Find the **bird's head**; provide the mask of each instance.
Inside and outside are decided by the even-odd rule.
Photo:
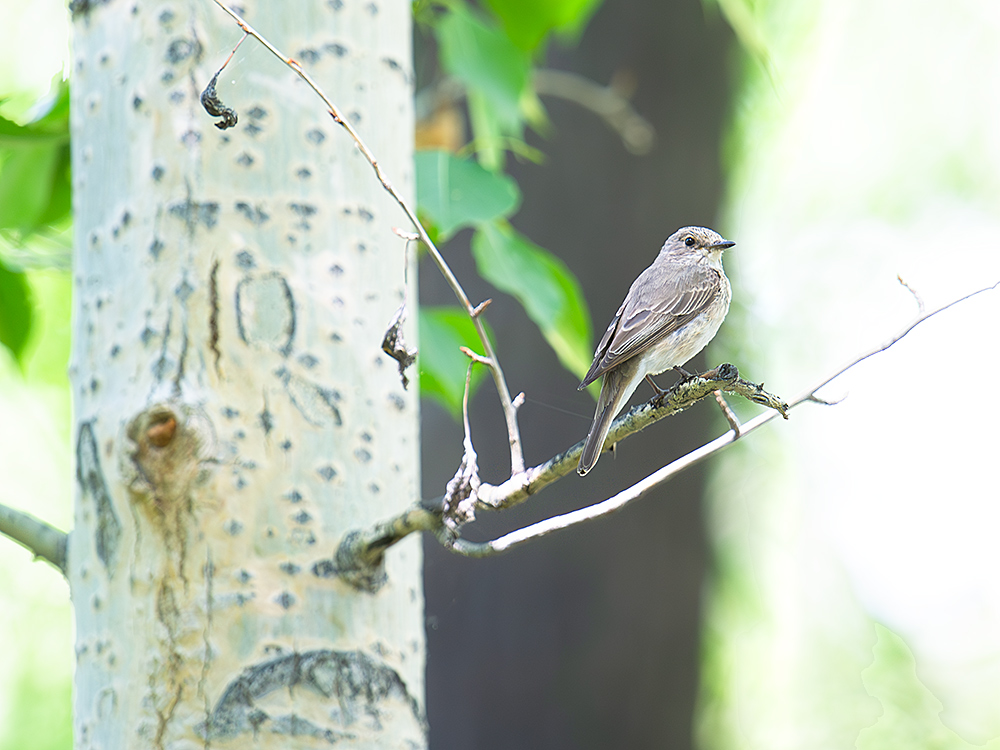
[[[720,260],[722,252],[734,246],[735,242],[727,240],[715,231],[704,227],[694,226],[688,226],[678,230],[668,238],[663,247],[663,252],[678,255],[700,255],[717,262]]]

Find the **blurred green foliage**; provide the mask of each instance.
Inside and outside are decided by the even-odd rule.
[[[28,286],[24,273],[11,270],[0,259],[0,344],[7,348],[19,364],[23,365],[22,356],[31,327],[32,308]]]
[[[594,12],[600,6],[600,0],[487,0],[488,5],[502,22],[507,35],[513,43],[525,50],[535,51],[552,31],[566,39],[575,39],[580,34]]]
[[[528,93],[531,68],[531,57],[514,44],[495,23],[491,23],[463,4],[455,3],[440,19],[434,28],[439,46],[442,69],[464,84],[473,118],[475,129],[486,128],[486,133],[496,136],[505,135],[520,136],[523,126],[523,115],[519,101]],[[498,156],[491,149],[490,166],[499,166]]]
[[[431,88],[446,80],[461,85],[472,140],[458,152],[474,151],[475,160],[439,150],[420,152],[416,156],[418,210],[436,243],[447,241],[455,231],[467,227],[475,228],[472,249],[481,277],[520,302],[565,367],[579,378],[585,373],[592,355],[592,322],[577,279],[562,260],[518,234],[509,223],[521,200],[515,180],[503,174],[506,152],[538,159],[537,153],[523,142],[528,126],[545,135],[549,129],[545,111],[532,86],[533,69],[552,33],[561,33],[566,39],[578,34],[599,4],[599,0],[490,0],[487,12],[457,0],[441,4],[418,3],[415,7],[416,22],[435,36],[444,79],[428,84]],[[441,403],[451,414],[460,415],[467,359],[450,355],[441,361],[446,328],[448,337],[480,352],[478,341],[463,338],[468,329],[456,316],[436,311],[428,325],[421,324],[421,392]],[[434,337],[429,348],[422,338],[425,330]]]
[[[882,712],[877,721],[859,733],[856,744],[857,750],[896,750],[902,748],[933,748],[937,750],[1000,750],[1000,737],[982,745],[975,745],[966,741],[941,721],[944,705],[918,678],[914,655],[901,637],[886,627],[876,624],[877,642],[873,650],[874,662],[860,674],[866,690],[882,704]]]
[[[58,222],[68,217],[71,207],[70,157],[69,140],[69,88],[67,82],[60,81],[56,84],[55,95],[48,110],[23,126],[0,116],[0,229],[9,235],[13,232],[21,241],[44,226]]]
[[[68,220],[71,208],[69,125],[69,89],[67,83],[60,81],[55,85],[55,95],[42,107],[42,111],[23,126],[0,115],[0,247],[21,248],[36,234]],[[23,368],[25,347],[32,327],[33,309],[27,281],[23,270],[0,256],[0,342]]]

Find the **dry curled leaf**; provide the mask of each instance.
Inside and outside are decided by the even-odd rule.
[[[201,102],[203,107],[210,116],[223,118],[222,120],[214,123],[217,128],[224,130],[233,127],[237,124],[238,118],[237,114],[235,110],[225,105],[219,98],[216,91],[216,86],[219,73],[216,73],[204,90],[201,95]]]
[[[407,347],[400,327],[405,317],[405,303],[398,308],[391,321],[382,341],[382,350],[398,362],[400,379],[405,390],[408,386],[409,380],[404,371],[416,360],[417,352],[416,347]]]

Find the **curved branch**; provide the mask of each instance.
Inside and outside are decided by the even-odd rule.
[[[41,558],[52,564],[66,577],[67,573],[66,561],[68,534],[40,520],[29,514],[0,504],[0,532],[13,540],[33,553],[36,559]]]
[[[533,79],[534,88],[538,94],[557,97],[570,101],[597,114],[621,139],[626,149],[632,154],[643,155],[651,152],[655,139],[655,130],[649,121],[642,117],[632,106],[622,85],[613,80],[610,85],[604,86],[575,73],[553,69],[540,69],[535,72]]]
[[[760,386],[740,378],[737,368],[730,364],[724,364],[703,374],[676,383],[660,398],[635,406],[614,421],[608,433],[606,445],[610,447],[656,422],[684,411],[718,390],[737,394],[754,402],[768,407],[787,419],[787,405],[780,399],[764,391]],[[479,506],[497,510],[517,505],[549,484],[576,469],[583,446],[581,441],[542,464],[528,469],[498,485],[481,484],[478,495]]]
[[[636,111],[629,100],[634,85],[627,81],[625,76],[616,75],[607,87],[583,76],[569,71],[539,68],[533,72],[531,84],[538,95],[560,98],[573,103],[597,115],[619,136],[626,150],[633,154],[644,155],[651,151],[656,139],[656,133],[653,125]],[[464,86],[454,78],[445,78],[417,93],[416,98],[418,117],[426,119],[436,107],[458,103],[465,98],[467,93]]]
[[[338,552],[338,560],[349,550],[359,561],[373,557],[380,562],[383,551],[414,531],[432,531],[443,545],[460,553],[475,556],[484,556],[501,550],[489,550],[460,538],[460,528],[475,516],[470,511],[470,500],[479,508],[498,510],[519,504],[551,483],[575,470],[583,445],[583,440],[542,464],[519,472],[500,485],[480,484],[475,493],[449,511],[445,511],[445,498],[435,499],[433,508],[420,503],[415,504],[399,515],[365,532],[350,532],[344,539]],[[787,405],[755,384],[739,378],[737,368],[726,363],[710,371],[675,384],[661,396],[633,408],[614,422],[609,433],[609,446],[666,417],[679,413],[719,390],[744,396],[750,400],[774,409],[774,413],[787,417]],[[751,421],[743,430],[750,429]]]

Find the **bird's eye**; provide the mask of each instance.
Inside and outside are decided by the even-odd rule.
[[[691,247],[695,245],[695,239],[692,237],[688,237],[685,241],[685,245],[689,247]]]

